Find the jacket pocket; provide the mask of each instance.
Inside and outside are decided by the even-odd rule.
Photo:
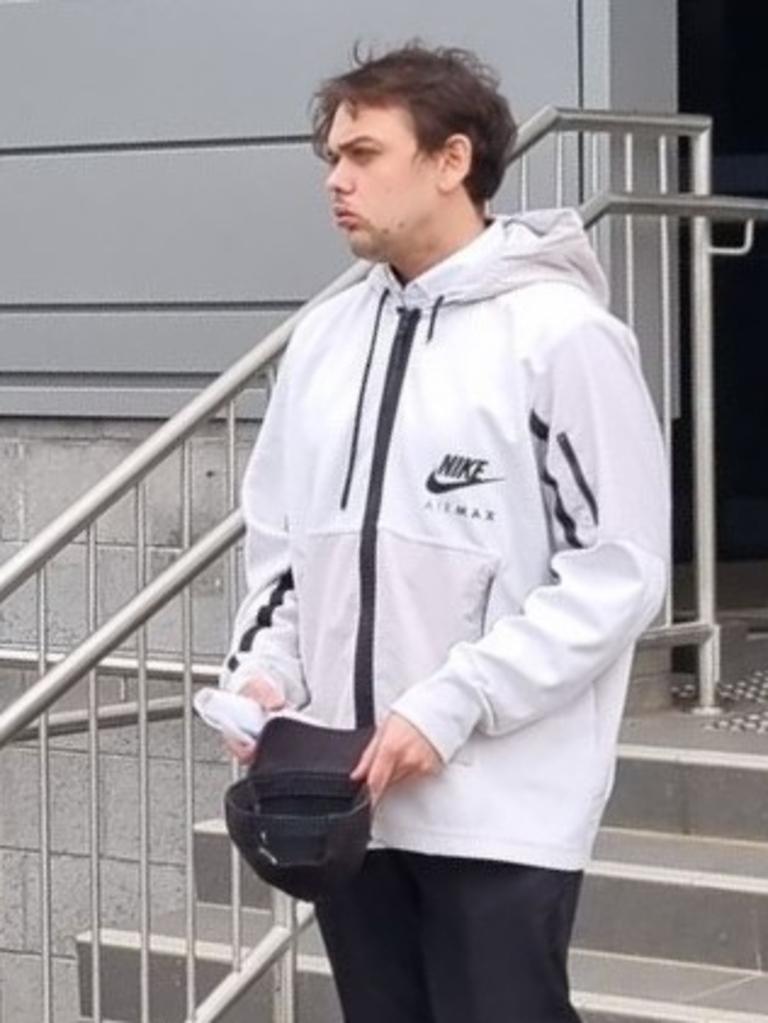
[[[484,551],[449,547],[436,543],[404,536],[387,529],[380,529],[378,538],[375,634],[375,679],[377,704],[382,710],[413,684],[429,676],[443,664],[454,643],[477,640],[484,632],[490,590],[497,570],[497,557]]]

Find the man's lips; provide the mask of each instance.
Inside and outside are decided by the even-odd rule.
[[[344,227],[353,227],[359,225],[361,221],[360,217],[350,210],[343,208],[334,208],[334,217],[338,225]]]

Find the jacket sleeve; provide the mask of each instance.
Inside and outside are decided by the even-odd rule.
[[[500,617],[480,640],[454,644],[444,664],[432,675],[414,685],[391,707],[422,731],[447,761],[476,729],[489,736],[510,733],[561,708],[581,693],[630,647],[658,613],[666,589],[669,536],[668,475],[655,411],[641,374],[634,337],[620,322],[601,312],[559,339],[533,375],[530,429],[538,464],[551,538],[550,581],[531,590],[519,612]]]
[[[242,490],[242,506],[246,524],[245,557],[246,595],[236,615],[231,646],[222,668],[219,684],[236,692],[253,676],[264,677],[280,691],[290,705],[300,706],[307,701],[298,643],[298,604],[292,573],[289,542],[290,532],[284,489],[285,477],[284,457],[287,450],[289,368],[286,354],[260,431],[245,472]]]

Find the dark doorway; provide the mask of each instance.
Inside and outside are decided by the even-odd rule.
[[[768,230],[758,227],[753,253],[745,257],[715,260],[715,326],[718,518],[718,553],[721,561],[768,559],[768,294]],[[707,113],[715,117],[713,190],[720,193],[768,198],[768,77],[765,47],[767,20],[762,4],[735,3],[731,0],[679,0],[679,94],[681,111]],[[731,228],[716,230],[718,244],[739,244],[743,232]],[[683,432],[690,428],[683,420],[680,425]]]

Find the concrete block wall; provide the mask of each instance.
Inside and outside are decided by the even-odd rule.
[[[66,421],[0,420],[0,473],[6,482],[0,498],[0,561],[9,558],[61,511],[127,456],[157,424],[125,421],[74,420]],[[129,493],[97,523],[98,619],[104,620],[130,597],[136,589],[135,497]],[[181,541],[181,457],[176,453],[154,471],[147,479],[147,571],[149,579],[163,570],[179,554]],[[58,555],[51,564],[48,575],[50,609],[49,642],[52,648],[67,648],[85,634],[86,550],[84,535]],[[223,518],[227,510],[225,475],[226,452],[224,426],[213,423],[192,440],[192,539],[197,539]],[[194,649],[200,655],[219,657],[225,649],[228,630],[223,563],[216,563],[194,585]],[[36,643],[36,585],[32,580],[0,607],[0,646],[29,646]],[[180,641],[180,610],[173,605],[149,626],[149,648],[155,653],[168,653],[178,650]],[[242,426],[237,452],[238,471],[241,475],[256,432],[254,423]]]

